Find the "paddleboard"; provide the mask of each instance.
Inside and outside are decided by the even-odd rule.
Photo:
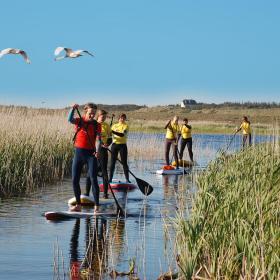
[[[195,163],[190,161],[184,160],[179,160],[179,162],[178,162],[180,167],[190,167],[195,165]],[[172,166],[176,166],[176,162],[174,160],[172,163]]]
[[[84,206],[94,206],[95,204],[94,197],[92,196],[87,196],[82,194],[80,197],[81,201],[81,205]],[[99,201],[100,205],[105,205],[114,203],[114,199],[106,199],[100,198]],[[68,205],[76,205],[76,198],[74,197],[68,200]]]
[[[138,187],[135,184],[131,183],[123,182],[117,179],[113,179],[112,183],[111,181],[110,184],[111,186],[114,191],[123,191],[132,190]],[[100,186],[100,191],[103,192],[104,190],[104,185],[102,184],[98,185]]]
[[[187,170],[184,169],[184,168],[181,168],[177,169],[172,169],[168,170],[162,169],[156,171],[157,174],[162,175],[178,175],[187,174]]]
[[[94,213],[93,211],[91,212],[83,212],[65,211],[49,211],[51,212],[47,212],[44,214],[46,219],[49,220],[58,220],[62,219],[79,218],[85,218],[97,216],[106,217],[112,217],[117,216],[117,213],[115,212],[102,212]]]

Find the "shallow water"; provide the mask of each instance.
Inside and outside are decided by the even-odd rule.
[[[162,176],[154,174],[155,170],[160,168],[163,162],[163,157],[156,160],[136,160],[130,159],[129,165],[131,170],[140,178],[150,183],[154,188],[154,192],[147,198],[137,189],[126,194],[117,192],[117,197],[122,205],[126,204],[126,212],[130,215],[127,219],[118,221],[114,218],[106,219],[102,218],[82,219],[74,219],[57,222],[47,221],[42,215],[45,211],[62,210],[67,210],[67,202],[73,195],[70,179],[66,179],[63,183],[51,186],[28,197],[0,200],[0,263],[1,279],[69,279],[69,270],[81,265],[88,276],[86,268],[90,267],[95,272],[91,279],[111,279],[109,274],[112,270],[123,271],[128,271],[130,259],[135,259],[135,270],[140,279],[156,279],[160,274],[176,267],[175,261],[176,255],[173,242],[174,230],[171,219],[176,216],[176,210],[179,203],[184,204],[187,209],[191,209],[191,197],[195,192],[194,178],[196,170],[191,175],[179,176]],[[197,143],[194,150],[197,163],[203,168],[215,156],[218,149],[226,146],[231,136],[217,135],[195,135],[193,141]],[[240,137],[236,137],[229,149],[234,150],[240,147]],[[123,178],[122,171],[119,166],[116,171],[116,178]],[[254,142],[266,141],[267,137],[255,137]],[[151,134],[143,137],[164,137]],[[130,141],[138,136],[132,134]],[[114,210],[114,204],[107,207]],[[74,276],[74,270],[71,279],[79,279]],[[84,178],[81,184],[83,190]]]

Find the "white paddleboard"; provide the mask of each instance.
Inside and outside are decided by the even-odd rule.
[[[93,196],[87,196],[82,194],[80,197],[81,201],[81,205],[84,206],[93,206],[95,205],[95,201]],[[111,198],[109,199],[100,198],[99,201],[100,205],[105,205],[114,203],[114,199]],[[76,205],[76,198],[74,197],[68,200],[68,205]]]
[[[165,170],[163,169],[157,170],[156,173],[160,175],[178,175],[187,174],[187,170],[183,169],[185,168],[180,168],[178,169]]]
[[[97,216],[112,217],[117,216],[117,213],[115,212],[102,212],[94,213],[93,211],[91,212],[83,212],[65,211],[49,211],[51,212],[47,212],[43,215],[45,216],[47,220],[55,220],[71,218],[85,218]]]

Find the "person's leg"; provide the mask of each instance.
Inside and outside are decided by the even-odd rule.
[[[193,159],[192,144],[192,138],[188,138],[187,140],[187,144],[186,142],[189,154],[190,159],[193,163]]]
[[[169,165],[169,154],[172,141],[168,139],[165,139],[165,155],[166,165]]]
[[[176,167],[177,168],[179,168],[178,153],[178,147],[179,146],[175,145],[175,139],[172,143],[172,147],[174,159],[175,159]]]
[[[81,149],[76,149],[72,165],[72,179],[73,189],[76,200],[76,204],[79,205],[81,204],[80,197],[81,193],[80,184],[80,178],[84,162],[83,155]]]
[[[104,198],[108,198],[108,185],[109,181],[107,169],[108,161],[108,151],[106,149],[102,148],[100,150],[100,159],[99,161],[101,166],[103,182],[104,192]]]
[[[120,147],[120,153],[121,161],[123,165],[124,174],[127,182],[131,182],[129,180],[129,173],[128,169],[129,170],[127,162],[127,158],[128,154],[127,145],[125,144],[121,144]]]
[[[242,143],[242,147],[244,148],[246,144],[247,140],[247,136],[248,135],[244,134],[242,140],[243,140]]]
[[[249,146],[253,145],[252,144],[252,139],[251,134],[248,135],[249,141]]]
[[[91,154],[89,154],[87,158],[88,164],[88,170],[92,187],[92,191],[96,207],[97,206],[99,206],[99,187],[97,177],[97,161],[96,157]]]
[[[87,173],[86,182],[86,191],[85,195],[89,196],[90,195],[91,183],[90,177],[89,173]]]
[[[179,159],[182,160],[184,151],[187,141],[187,139],[182,138],[181,141],[180,150],[179,155]]]
[[[110,173],[109,182],[112,182],[113,177],[115,168],[115,164],[117,159],[118,153],[118,145],[114,143],[113,143],[111,147],[111,156]]]

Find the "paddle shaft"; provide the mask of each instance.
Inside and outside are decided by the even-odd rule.
[[[128,169],[128,171],[136,180],[138,186],[140,190],[143,194],[147,195],[151,194],[153,190],[152,186],[143,180],[138,178]],[[123,165],[122,161],[117,158],[116,159],[117,161]],[[112,155],[112,151],[109,148],[105,148],[111,153]]]
[[[119,204],[117,200],[110,184],[107,180],[106,178],[105,181],[107,181],[109,187],[113,197],[117,206],[118,212],[121,215],[119,216],[124,216],[124,212],[120,205]],[[87,128],[86,130],[87,136],[90,144],[93,150],[95,150],[95,146],[92,142],[88,133]],[[82,117],[77,107],[76,110],[78,114],[78,115],[82,122]],[[100,165],[99,159],[97,159],[99,163]]]

